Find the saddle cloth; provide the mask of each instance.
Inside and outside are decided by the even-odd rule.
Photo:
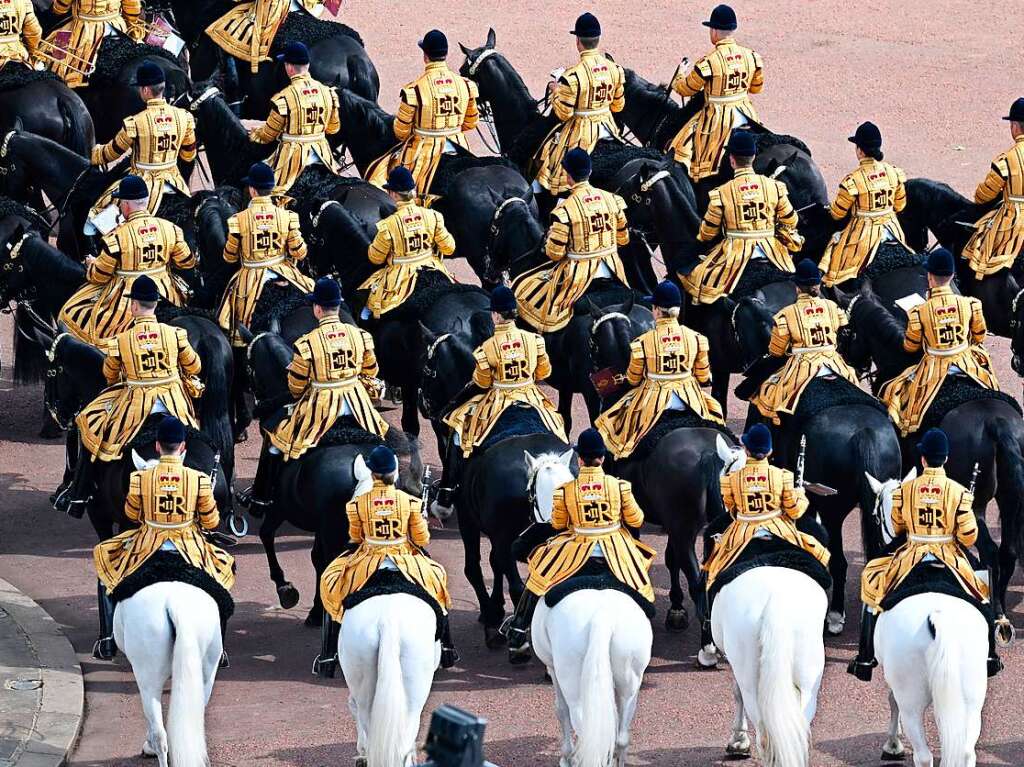
[[[943,565],[932,562],[922,562],[915,567],[898,586],[883,599],[880,605],[883,611],[889,611],[909,597],[927,593],[943,594],[964,600],[976,608],[982,615],[991,629],[994,618],[991,603],[982,603],[976,599],[963,588],[949,569]]]
[[[544,597],[546,605],[550,608],[554,607],[567,596],[580,590],[615,590],[630,596],[649,619],[653,620],[656,613],[654,605],[643,597],[639,592],[627,586],[613,576],[603,558],[591,557],[585,565],[573,576],[550,589]]]
[[[345,613],[369,599],[375,597],[396,594],[406,594],[419,598],[431,607],[434,612],[436,621],[435,640],[440,640],[443,615],[440,606],[419,584],[409,580],[398,570],[386,568],[376,570],[363,587],[346,597],[342,604]]]
[[[180,582],[199,588],[210,596],[217,604],[221,622],[223,626],[234,612],[235,605],[230,593],[206,572],[187,563],[178,553],[160,550],[156,552],[136,571],[121,581],[111,594],[111,600],[116,604],[133,596],[146,587],[163,582]]]

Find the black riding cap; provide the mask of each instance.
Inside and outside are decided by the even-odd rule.
[[[708,21],[701,22],[704,26],[721,31],[733,31],[738,28],[737,18],[734,10],[729,5],[721,4],[714,8]]]
[[[1024,122],[1024,98],[1018,98],[1012,105],[1010,109],[1009,115],[1003,118],[1004,120],[1020,122]]]
[[[156,437],[158,442],[164,445],[177,445],[186,442],[187,434],[185,425],[178,419],[172,416],[167,416],[159,424]]]
[[[433,29],[428,32],[418,44],[418,45],[428,57],[435,58],[447,56],[449,48],[447,38],[444,33],[437,29]]]
[[[129,297],[132,300],[149,303],[157,302],[161,297],[156,284],[150,277],[143,275],[136,278],[133,282]]]
[[[855,144],[859,148],[863,150],[877,150],[881,148],[882,144],[882,136],[878,127],[870,121],[867,121],[858,126],[853,136],[848,137],[848,141]]]
[[[154,63],[149,61],[145,61],[140,65],[136,71],[135,80],[131,85],[138,87],[146,87],[165,83],[165,76],[161,67]]]
[[[340,286],[335,279],[328,277],[321,277],[316,281],[313,293],[307,294],[307,298],[317,305],[326,308],[334,308],[339,306],[342,302],[342,298]]]
[[[134,201],[146,199],[149,195],[149,190],[144,180],[140,177],[136,175],[127,175],[120,180],[117,190],[114,191],[113,198],[121,200]]]
[[[582,38],[596,38],[600,37],[602,32],[600,23],[596,16],[591,13],[587,12],[578,17],[575,23],[575,27],[569,34]]]

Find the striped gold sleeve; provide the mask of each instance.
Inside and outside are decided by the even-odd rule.
[[[181,369],[186,375],[193,376],[199,376],[202,366],[201,360],[188,340],[187,331],[183,328],[176,328],[179,348],[178,351],[178,363]]]
[[[42,37],[42,31],[41,26],[35,13],[33,4],[29,1],[26,4],[26,11],[22,28],[22,36],[26,50],[31,58],[35,58],[37,48]]]
[[[788,196],[788,190],[783,183],[777,181],[779,188],[779,195],[776,207],[776,217],[777,225],[783,228],[792,229],[796,227],[798,223],[798,216]]]
[[[564,530],[568,528],[569,522],[569,515],[565,495],[565,487],[560,487],[555,490],[552,501],[552,513],[550,523],[554,530]]]
[[[902,171],[898,171],[898,182],[894,194],[893,208],[896,213],[903,211],[906,207],[907,199],[905,184],[905,175]]]
[[[296,400],[300,398],[308,387],[311,374],[311,365],[307,353],[311,354],[306,343],[299,342],[296,346],[296,350],[291,361],[287,367],[287,382],[290,394]]]
[[[961,492],[958,505],[955,514],[955,535],[958,542],[966,547],[974,545],[978,537],[978,529],[976,516],[973,510],[973,495],[965,489]]]
[[[616,216],[616,242],[620,247],[625,246],[629,243],[630,238],[627,218],[625,213],[626,205],[624,200],[616,195],[615,198],[618,210]]]
[[[673,90],[682,97],[690,97],[701,91],[704,88],[705,80],[697,66],[694,66],[687,75],[677,74],[672,84]]]
[[[289,258],[295,261],[300,261],[306,257],[307,253],[307,246],[302,235],[299,217],[295,212],[287,211],[288,219],[288,228],[285,242],[287,254]]]
[[[220,522],[219,511],[216,504],[210,477],[203,473],[199,472],[198,477],[197,504],[196,510],[200,527],[205,530],[213,530],[217,528]]]
[[[379,371],[379,366],[375,354],[375,350],[372,335],[364,330],[358,329],[361,336],[364,348],[361,366],[360,375],[364,377],[376,377]]]
[[[96,259],[86,270],[86,279],[89,283],[100,285],[109,283],[113,277],[119,265],[119,260],[114,258],[105,248]]]
[[[922,329],[919,307],[914,307],[909,314],[903,342],[903,347],[906,352],[913,353],[918,351],[921,347]]]
[[[975,191],[975,202],[979,204],[986,204],[997,198],[1003,192],[1008,174],[1004,157],[1000,157],[994,162],[985,178]]]
[[[636,338],[630,344],[630,358],[628,367],[626,373],[626,377],[629,384],[633,386],[637,386],[644,380],[644,376],[646,369],[646,359],[642,339]]]
[[[122,363],[119,357],[113,354],[110,354],[108,349],[108,353],[104,360],[103,369],[103,374],[107,383],[111,385],[119,381],[121,377],[122,367]],[[116,339],[110,339],[116,343]]]
[[[325,131],[328,135],[333,135],[339,132],[341,126],[340,121],[340,114],[339,101],[337,91],[332,88],[329,91],[331,102],[327,121]]]
[[[378,265],[384,264],[387,260],[392,250],[392,240],[390,232],[384,222],[378,222],[377,227],[377,232],[368,249],[367,256],[371,264]]]
[[[806,510],[809,502],[803,489],[794,487],[794,475],[787,470],[783,470],[781,500],[783,513],[791,519],[795,520],[800,518]]]
[[[430,534],[427,522],[421,511],[421,502],[417,499],[411,499],[410,506],[410,512],[408,520],[408,530],[409,538],[413,544],[421,548],[427,546],[430,541]]]
[[[134,41],[141,41],[145,36],[145,28],[143,23],[142,14],[143,10],[141,0],[121,0],[121,14],[125,20],[129,35]]]
[[[849,180],[847,179],[842,182],[839,187],[836,196],[830,206],[830,213],[833,219],[838,221],[846,218],[854,203],[855,198],[848,188]]]
[[[569,224],[556,212],[552,217],[551,223],[545,241],[545,253],[550,260],[555,261],[559,261],[565,258],[567,251],[570,233]]]
[[[710,241],[716,237],[720,230],[723,218],[723,206],[721,195],[717,189],[712,191],[709,195],[708,207],[702,221],[698,235],[698,240],[704,242]]]
[[[473,352],[476,363],[472,377],[472,380],[478,387],[486,389],[491,387],[493,380],[493,374],[485,352],[482,347]]]
[[[768,351],[772,356],[779,357],[785,356],[789,350],[791,343],[791,334],[785,314],[782,311],[775,315],[773,327],[771,331],[770,340]]]
[[[436,222],[434,233],[434,243],[442,256],[450,256],[455,252],[456,244],[453,236],[446,227],[443,217],[440,213],[435,212]]]
[[[726,510],[731,516],[735,516],[736,512],[736,502],[732,488],[731,475],[720,478],[719,486],[722,499],[723,505]]]
[[[185,270],[194,268],[197,264],[197,256],[189,247],[181,230],[175,226],[174,240],[170,248],[170,261],[174,268]]]
[[[185,113],[185,120],[184,129],[181,142],[179,149],[179,158],[186,162],[191,162],[195,160],[197,155],[197,144],[195,132],[195,124],[192,115]]]
[[[259,126],[251,130],[249,134],[250,140],[256,143],[267,144],[275,142],[285,130],[287,124],[286,119],[277,109],[276,105],[271,110],[265,122]]]
[[[893,492],[891,517],[893,526],[894,535],[898,536],[906,532],[906,523],[904,518],[903,505],[903,486],[900,486]]]
[[[358,511],[358,501],[351,501],[345,506],[345,511],[349,524],[349,539],[354,543],[358,543],[362,542],[364,538],[362,520]]]
[[[51,8],[52,14],[59,16],[67,14],[70,10],[71,4],[74,0],[54,0]]]
[[[699,384],[706,386],[710,385],[712,381],[712,374],[709,357],[709,344],[707,338],[701,334],[697,334],[697,350],[693,365],[693,374]]]
[[[625,78],[623,68],[617,66],[618,78],[615,84],[612,101],[610,106],[611,112],[616,113],[621,112],[625,106],[625,101],[624,84]]]
[[[398,141],[404,141],[410,136],[415,118],[417,105],[416,101],[414,88],[410,87],[402,90],[399,107],[393,123],[393,131],[395,136]]]
[[[476,83],[467,79],[466,83],[468,90],[468,99],[467,108],[464,115],[462,127],[463,132],[467,132],[476,128],[479,120],[479,115],[477,103],[478,91]]]
[[[92,164],[97,165],[114,162],[128,152],[132,145],[134,131],[133,130],[134,123],[133,118],[129,117],[112,140],[106,144],[93,147],[92,156]]]
[[[578,86],[564,78],[560,78],[552,99],[552,111],[560,121],[565,122],[574,117],[578,93]]]
[[[748,92],[754,94],[759,93],[763,90],[764,84],[764,73],[762,57],[757,52],[752,52],[752,56],[754,61],[754,70],[751,77],[751,81],[748,87]]]
[[[134,522],[139,522],[141,518],[142,501],[141,490],[141,472],[133,472],[130,476],[129,486],[125,501],[125,515],[128,520]]]
[[[971,313],[970,324],[971,340],[972,344],[980,344],[984,342],[987,334],[987,326],[981,302],[977,299],[971,298]]]
[[[552,368],[549,356],[546,350],[546,344],[542,336],[538,335],[533,336],[536,345],[537,353],[537,364],[534,373],[534,377],[535,381],[542,381],[548,378],[551,374]]]

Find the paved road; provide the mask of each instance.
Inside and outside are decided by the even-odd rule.
[[[757,99],[764,121],[775,130],[799,135],[810,144],[832,187],[853,164],[852,148],[844,139],[861,119],[875,119],[887,137],[886,156],[915,174],[940,178],[969,194],[995,154],[1009,144],[1005,123],[999,121],[1020,86],[991,19],[1020,19],[1016,0],[994,0],[984,6],[985,20],[977,19],[979,5],[964,2],[875,0],[867,6],[824,0],[811,4],[782,0],[740,9],[744,26],[740,38],[765,54],[768,91]],[[308,673],[319,635],[301,625],[313,587],[307,537],[289,531],[280,540],[281,562],[304,596],[294,611],[278,609],[259,542],[251,538],[238,546],[237,613],[228,639],[234,665],[219,678],[208,717],[208,735],[215,766],[345,764],[354,754],[354,732],[341,681],[321,682]],[[89,657],[96,621],[91,549],[96,540],[87,524],[55,515],[45,500],[59,479],[63,451],[57,443],[37,441],[40,391],[12,388],[6,367],[0,386],[0,574],[33,597],[66,628],[86,672],[87,714],[71,765],[127,765],[144,738],[143,722],[128,665],[97,663]],[[452,40],[479,46],[490,24],[497,29],[499,47],[522,71],[537,94],[549,71],[572,60],[571,39],[565,34],[581,7],[521,0],[494,13],[483,3],[420,1],[408,20],[396,13],[402,6],[354,0],[344,6],[343,18],[362,33],[382,76],[382,103],[393,110],[398,87],[420,71],[416,40],[429,25],[444,26]],[[555,764],[557,747],[552,695],[536,664],[516,669],[483,647],[472,596],[461,575],[462,553],[456,530],[437,532],[430,551],[449,568],[455,600],[454,628],[464,657],[459,670],[438,673],[428,709],[447,701],[488,716],[487,757],[501,766]],[[655,566],[659,608],[652,665],[647,675],[634,728],[633,764],[697,766],[719,763],[732,715],[729,671],[694,671],[695,631],[670,635],[660,627],[667,601],[665,569]],[[814,766],[877,764],[887,714],[885,687],[880,679],[868,686],[855,682],[843,672],[857,639],[849,629],[846,636],[826,642],[827,666],[814,727]],[[681,56],[697,57],[706,47],[706,31],[697,24],[707,8],[660,2],[644,5],[619,0],[591,4],[605,23],[607,47],[620,62],[655,80],[667,78]],[[979,766],[1024,764],[1024,742],[1018,725],[1024,654],[1016,647],[1005,653],[1008,669],[990,687],[979,751]],[[991,346],[1005,388],[1019,395],[1021,383],[1008,367],[1008,344],[1000,339]],[[239,463],[240,485],[253,475],[255,444],[248,444]],[[852,602],[863,556],[853,550],[849,595]],[[1010,603],[1016,623],[1023,624],[1018,577]],[[645,537],[663,552],[665,537],[653,529]],[[0,338],[10,338],[10,326],[4,317]]]

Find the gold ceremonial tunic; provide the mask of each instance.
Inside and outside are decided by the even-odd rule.
[[[511,406],[527,406],[535,409],[548,429],[558,438],[567,441],[562,420],[555,407],[540,390],[537,383],[550,375],[551,367],[543,338],[539,335],[517,328],[513,322],[501,322],[496,325],[494,335],[473,352],[476,364],[472,378],[473,383],[487,391],[476,395],[455,409],[445,418],[445,422],[459,435],[464,455],[469,456],[474,448],[481,444],[504,411]]]
[[[201,361],[189,343],[185,329],[160,323],[152,316],[137,318],[129,329],[104,342],[101,347],[106,355],[102,372],[110,386],[80,412],[76,420],[82,444],[94,460],[113,461],[121,458],[123,447],[131,441],[151,413],[157,401],[161,401],[167,412],[193,428],[198,428],[191,399],[201,395],[202,386],[197,377],[201,370]]]
[[[562,123],[549,135],[540,149],[536,177],[538,183],[553,195],[558,195],[570,188],[570,181],[561,163],[567,151],[579,147],[591,153],[599,140],[604,137],[618,139],[620,135],[613,114],[622,111],[625,105],[624,84],[624,71],[620,66],[596,50],[587,50],[580,53],[580,62],[562,73],[552,99],[552,111]]]
[[[703,91],[705,98],[704,108],[687,122],[670,144],[676,160],[687,167],[694,182],[715,175],[718,171],[730,133],[736,127],[760,119],[748,95],[761,92],[764,83],[763,64],[759,54],[738,44],[729,36],[719,41],[711,52],[696,62],[691,71],[685,75],[678,73],[670,86],[685,99]]]
[[[290,84],[272,98],[270,112],[265,122],[250,131],[249,136],[253,142],[263,144],[280,142],[267,162],[274,169],[276,182],[274,194],[286,193],[301,174],[305,167],[318,161],[336,175],[341,172],[326,137],[340,131],[338,96],[335,91],[305,73],[293,76]]]
[[[618,254],[618,247],[628,245],[629,239],[624,200],[617,195],[595,188],[586,181],[572,185],[570,196],[557,204],[551,215],[551,223],[545,242],[545,253],[554,265],[543,264],[518,276],[512,286],[518,301],[519,312],[524,321],[539,332],[554,332],[564,327],[571,320],[574,306],[585,294],[593,280],[599,276],[613,277],[624,285],[628,285]]]
[[[988,602],[990,588],[977,577],[962,548],[974,545],[978,535],[977,520],[972,508],[973,496],[963,486],[948,478],[943,468],[926,468],[921,476],[904,483],[894,492],[892,512],[893,531],[896,536],[906,533],[907,541],[894,554],[869,560],[862,573],[862,601],[877,611],[888,593],[895,589],[913,569],[928,556],[946,566],[969,594],[982,602]]]
[[[775,357],[788,357],[783,367],[762,384],[759,392],[751,400],[761,414],[779,424],[779,414],[793,414],[808,383],[819,375],[830,372],[842,377],[856,386],[858,381],[855,373],[836,350],[837,331],[849,322],[846,313],[833,301],[800,293],[795,303],[783,308],[775,315],[768,352]]]
[[[394,135],[401,145],[397,150],[377,160],[367,169],[366,179],[382,188],[390,171],[399,165],[408,168],[414,177],[419,195],[424,197],[428,193],[442,156],[448,147],[448,142],[467,150],[469,146],[465,134],[476,128],[478,121],[477,99],[479,94],[475,83],[452,71],[445,62],[428,62],[422,76],[402,88],[399,107],[393,126]]]
[[[170,271],[171,267],[184,270],[195,268],[196,258],[185,241],[183,232],[178,226],[142,210],[132,213],[127,220],[102,238],[102,247],[99,256],[86,270],[87,283],[72,296],[61,310],[60,319],[77,338],[95,346],[128,328],[132,321],[129,295],[133,284],[139,276],[145,275],[153,279],[162,297],[178,307],[185,304],[185,296]]]
[[[298,290],[307,293],[312,291],[314,282],[298,270],[298,262],[306,257],[307,247],[301,234],[298,214],[277,206],[268,195],[252,198],[248,208],[228,218],[228,234],[223,254],[224,260],[229,263],[240,262],[240,268],[228,282],[219,311],[219,325],[228,332],[234,346],[244,346],[237,328],[238,324],[249,325],[266,280],[279,278],[285,280]]]
[[[344,599],[363,587],[373,574],[389,561],[410,581],[418,584],[437,601],[445,613],[451,608],[451,600],[447,587],[447,576],[443,566],[428,557],[422,550],[429,542],[430,536],[420,500],[376,479],[371,490],[349,502],[345,509],[349,522],[349,539],[359,545],[355,552],[337,557],[326,569],[321,577],[321,598],[326,611],[335,621],[342,621]]]
[[[710,304],[732,291],[740,279],[750,259],[756,257],[766,258],[778,269],[788,272],[795,271],[790,253],[799,251],[804,241],[796,230],[798,218],[788,197],[788,190],[784,183],[755,173],[751,168],[738,168],[734,178],[711,192],[707,209],[697,237],[702,242],[712,241],[721,231],[723,237],[688,275],[679,275],[683,286],[697,304]]]
[[[686,406],[702,418],[724,424],[722,405],[700,388],[711,384],[711,373],[708,355],[708,341],[704,336],[680,324],[676,318],[659,318],[654,329],[646,332],[631,342],[630,362],[626,374],[628,381],[634,388],[598,417],[594,425],[602,434],[609,450],[616,459],[630,455],[664,413],[674,405],[678,408]]]
[[[999,390],[999,385],[984,343],[987,329],[980,301],[976,298],[956,295],[947,287],[938,287],[928,291],[928,301],[910,309],[903,345],[906,351],[912,353],[924,348],[924,355],[918,362],[884,385],[879,398],[887,404],[890,415],[904,436],[917,432],[924,416],[953,366],[985,388]]]
[[[377,234],[368,249],[368,260],[375,265],[385,264],[358,287],[369,290],[366,305],[373,317],[377,318],[402,304],[414,292],[419,272],[424,269],[434,269],[454,281],[444,265],[443,258],[455,252],[455,240],[446,228],[442,214],[407,201],[400,201],[396,212],[376,224]]]
[[[96,165],[112,163],[131,151],[131,173],[142,177],[149,190],[149,212],[156,214],[167,185],[185,196],[190,196],[190,191],[177,166],[179,158],[188,163],[196,158],[196,144],[194,118],[188,111],[170,105],[162,98],[148,100],[145,110],[125,119],[122,128],[109,143],[95,146],[92,151],[92,163]],[[110,186],[93,207],[90,217],[109,206],[119,183],[118,179]]]
[[[289,12],[291,0],[233,0],[237,4],[221,17],[206,28],[206,34],[221,48],[230,55],[250,63],[251,73],[257,73],[260,62],[269,60],[269,52],[277,32]],[[318,4],[320,0],[296,0],[309,12]]]
[[[364,381],[371,385],[378,371],[372,338],[366,331],[340,321],[337,316],[324,316],[319,323],[319,327],[295,341],[295,354],[288,368],[288,384],[291,395],[297,400],[289,416],[268,434],[271,443],[280,450],[286,460],[297,458],[316,445],[341,414],[349,414],[367,431],[383,438],[389,427],[375,410]]]
[[[83,86],[94,68],[99,50],[104,38],[112,32],[126,34],[136,41],[142,41],[145,34],[141,0],[54,0],[52,10],[54,14],[60,16],[71,12],[71,18],[51,31],[46,40],[53,45],[45,51],[47,66],[71,87]]]
[[[799,532],[794,522],[804,514],[809,505],[803,488],[794,488],[793,472],[770,465],[766,459],[758,460],[748,456],[745,466],[721,479],[720,484],[723,503],[732,520],[703,567],[707,572],[707,587],[710,589],[718,575],[738,558],[750,541],[762,531],[782,539],[814,556],[826,568],[831,554],[815,537]]]
[[[837,222],[849,217],[845,228],[834,235],[826,248],[821,265],[824,272],[823,283],[829,287],[857,277],[873,260],[881,243],[888,238],[906,245],[904,234],[896,214],[904,209],[906,204],[905,175],[903,170],[890,164],[870,158],[863,158],[857,169],[844,179],[830,208],[830,214]]]
[[[139,568],[154,554],[169,544],[191,565],[205,571],[227,590],[234,584],[234,557],[210,542],[203,536],[203,531],[216,529],[219,524],[219,514],[214,497],[210,477],[201,472],[183,465],[181,456],[164,455],[153,467],[132,473],[125,505],[125,514],[130,521],[139,523],[140,527],[125,531],[97,545],[94,549],[94,563],[100,580],[111,593],[121,581]]]
[[[32,0],[0,0],[0,69],[9,61],[19,62],[27,66],[31,66],[42,35],[42,30],[34,11]]]
[[[1014,147],[994,160],[990,171],[975,193],[975,203],[986,204],[1002,196],[1002,201],[998,208],[982,217],[975,225],[975,232],[963,250],[963,254],[977,278],[981,279],[1004,268],[1011,267],[1024,248],[1024,135],[1016,137]]]
[[[528,558],[529,574],[526,589],[542,597],[553,587],[567,580],[583,568],[592,556],[602,557],[615,578],[653,603],[655,599],[649,569],[656,555],[655,550],[635,539],[622,525],[638,528],[643,525],[644,515],[634,499],[630,483],[606,474],[600,467],[581,466],[578,478],[555,490],[550,523],[555,531],[564,531],[535,549]]]

